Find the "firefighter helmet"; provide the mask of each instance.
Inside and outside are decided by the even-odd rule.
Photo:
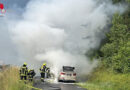
[[[24,61],[24,65],[27,65],[26,61],[25,63]]]
[[[43,63],[43,66],[46,66],[46,63]]]

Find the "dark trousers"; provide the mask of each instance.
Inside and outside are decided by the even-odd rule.
[[[34,78],[29,78],[29,82],[30,80],[32,83],[33,79]]]
[[[45,78],[45,73],[41,73],[41,78]]]
[[[46,73],[41,73],[41,81],[44,82],[45,74]]]
[[[28,75],[28,79],[29,81],[33,81],[33,76],[32,75]]]
[[[27,80],[27,76],[20,76],[21,80]]]

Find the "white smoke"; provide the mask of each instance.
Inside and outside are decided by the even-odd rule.
[[[13,21],[13,25],[11,27],[11,32],[12,38],[16,45],[22,58],[28,60],[27,62],[32,62],[34,67],[35,66],[39,67],[45,61],[47,62],[56,73],[60,70],[63,65],[71,66],[75,66],[77,70],[78,70],[82,73],[87,72],[85,73],[89,73],[97,64],[96,60],[95,62],[90,62],[88,58],[84,54],[89,51],[91,49],[95,49],[99,47],[102,39],[105,38],[105,32],[107,32],[108,31],[103,29],[108,26],[111,20],[111,16],[117,11],[122,13],[123,12],[125,8],[122,6],[117,5],[117,6],[112,5],[111,1],[107,2],[104,0],[100,1],[102,2],[98,2],[98,0],[31,0],[28,4],[25,12],[23,15],[23,19],[18,21]]]
[[[4,64],[3,60],[0,60],[0,65],[3,65]]]

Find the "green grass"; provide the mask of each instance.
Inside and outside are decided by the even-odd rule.
[[[19,80],[19,73],[18,68],[12,67],[9,68],[4,70],[5,71],[0,72],[0,90],[2,89],[3,90],[31,90],[25,86],[24,82]]]
[[[106,69],[100,69],[102,68],[98,69],[89,76],[89,80],[85,83],[78,83],[78,85],[80,85],[82,87],[87,89],[88,90],[130,90],[130,73],[124,74],[119,74],[112,72],[110,72],[110,71]]]

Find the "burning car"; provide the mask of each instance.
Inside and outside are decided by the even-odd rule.
[[[67,81],[71,81],[76,82],[76,72],[74,71],[75,69],[75,67],[65,66],[64,65],[60,73],[59,74],[58,81],[60,82],[64,81],[62,82]]]

